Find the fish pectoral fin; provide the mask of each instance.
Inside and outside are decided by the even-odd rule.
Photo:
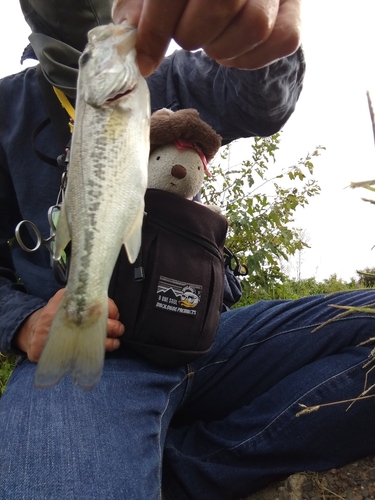
[[[132,226],[127,236],[123,241],[129,262],[134,263],[139,253],[141,245],[142,233],[142,228],[144,213],[144,205],[142,205],[135,218]]]
[[[64,250],[68,244],[71,240],[71,236],[66,213],[65,202],[63,202],[60,211],[56,229],[54,249],[54,260],[60,260]]]
[[[131,25],[127,23],[120,26],[122,33],[121,35],[117,37],[116,43],[116,47],[118,52],[120,56],[125,57],[131,50],[135,48],[136,41],[137,37],[137,31],[134,26]]]
[[[88,321],[78,324],[68,320],[64,309],[61,304],[54,318],[41,356],[35,373],[34,384],[35,388],[48,388],[54,386],[66,375],[70,373],[74,383],[82,389],[91,390],[98,384],[102,373],[105,353],[105,341],[107,332],[108,310],[108,300],[106,296],[102,303],[93,308],[96,318],[88,318]]]

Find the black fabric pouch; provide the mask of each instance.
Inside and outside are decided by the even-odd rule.
[[[224,285],[224,265],[223,252],[227,229],[227,223],[225,218],[200,204],[161,190],[148,189],[145,198],[145,214],[142,232],[142,244],[139,256],[134,264],[130,264],[123,248],[116,263],[109,289],[109,295],[118,306],[121,320],[125,326],[125,332],[121,339],[121,346],[116,352],[116,357],[130,347],[160,365],[171,367],[183,365],[199,357],[209,350],[216,335],[222,309]]]

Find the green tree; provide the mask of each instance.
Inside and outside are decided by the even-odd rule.
[[[291,299],[293,300],[304,297],[320,294],[328,294],[358,289],[363,288],[358,280],[352,278],[347,282],[337,277],[338,275],[334,274],[320,282],[313,277],[305,279],[297,279],[285,278],[282,283],[278,283],[271,289],[267,291],[264,288],[252,289],[249,294],[247,282],[244,282],[244,292],[243,297],[239,303],[239,306],[254,303],[260,300]]]
[[[366,267],[363,271],[356,271],[359,276],[359,282],[363,287],[368,288],[374,288],[375,286],[375,270],[374,268],[370,268]]]
[[[293,227],[295,209],[307,205],[310,198],[319,194],[320,188],[313,177],[313,167],[312,158],[318,156],[323,148],[319,146],[314,151],[299,159],[295,165],[279,170],[274,175],[272,167],[276,161],[276,153],[279,148],[280,133],[268,138],[255,138],[252,143],[251,158],[229,168],[224,168],[220,163],[211,167],[213,177],[205,184],[202,197],[206,203],[220,206],[229,224],[227,246],[248,266],[249,274],[243,281],[244,294],[249,300],[254,292],[261,288],[267,296],[286,279],[280,264],[282,259],[286,260],[297,251],[309,246],[302,238],[300,230]],[[222,153],[222,159],[227,160],[229,152],[228,146]]]

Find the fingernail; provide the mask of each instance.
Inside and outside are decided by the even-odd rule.
[[[138,53],[137,60],[140,72],[141,73],[143,77],[147,77],[151,75],[155,70],[158,66],[158,65],[153,58],[144,53]]]
[[[120,345],[120,341],[117,339],[113,339],[113,349],[118,349]]]
[[[119,335],[123,335],[125,331],[125,328],[123,324],[121,324],[119,330]]]

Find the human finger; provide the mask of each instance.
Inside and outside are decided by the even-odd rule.
[[[125,330],[124,326],[119,320],[113,319],[108,319],[107,326],[107,338],[115,338],[119,337],[123,334]]]
[[[131,24],[135,26],[138,26],[142,11],[143,7],[144,0],[114,0],[112,6],[112,18],[114,23],[119,24],[126,20]]]
[[[107,336],[105,342],[105,351],[112,351],[116,349],[120,346],[120,342],[118,338],[124,333],[125,329],[123,324],[119,320],[119,312],[117,306],[113,300],[109,298],[108,301],[108,311],[107,332]]]
[[[115,302],[110,298],[108,298],[108,318],[114,319],[118,319],[119,315],[119,311],[117,306]]]
[[[301,9],[300,0],[281,0],[277,17],[272,30],[269,36],[264,42],[257,45],[241,55],[234,58],[214,58],[222,65],[244,69],[257,69],[265,66],[283,57],[290,55],[296,51],[300,45],[301,27]],[[208,48],[207,52],[210,56]]]
[[[216,59],[218,63],[227,66],[245,69],[256,69],[261,68],[277,60],[292,54],[297,50],[301,42],[301,4],[300,0],[281,0],[278,13],[275,24],[269,37],[262,43],[256,46],[244,54],[232,59]]]
[[[61,288],[63,289],[58,290],[51,298],[45,306],[48,313],[54,316],[62,300],[63,296],[65,292],[65,288]]]
[[[116,19],[126,16],[127,20],[138,27],[136,48],[137,52],[137,59],[140,71],[143,76],[149,76],[159,65],[164,57],[180,17],[186,4],[187,0],[143,0],[142,6],[133,4],[137,0],[131,0],[130,4],[125,3]],[[139,10],[141,6],[141,13]]]
[[[202,47],[211,58],[218,59],[226,59],[238,57],[266,39],[270,35],[278,13],[279,0],[221,0],[213,2],[209,0],[190,0],[178,24],[174,37],[177,42],[182,48],[190,50]]]
[[[267,40],[271,34],[277,19],[279,8],[279,0],[249,0],[238,14],[220,35],[212,41],[203,45],[205,52],[212,58],[216,60],[223,59],[233,59],[247,53]]]
[[[105,349],[107,352],[111,352],[119,348],[120,346],[120,340],[116,338],[106,338],[105,345]]]
[[[118,320],[109,318],[107,325],[107,336],[105,342],[105,351],[112,351],[116,349],[120,346],[120,342],[119,337],[124,334],[125,329],[123,324]]]

